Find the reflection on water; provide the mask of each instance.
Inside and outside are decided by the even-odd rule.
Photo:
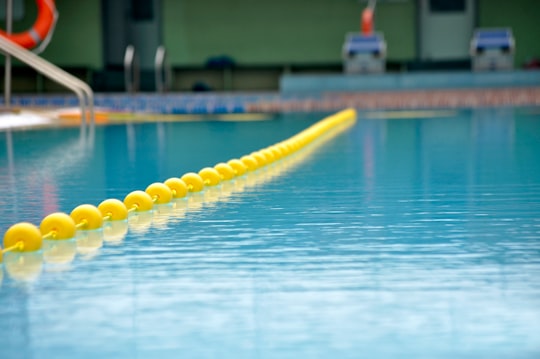
[[[117,223],[111,221],[100,231],[82,232],[63,249],[55,245],[29,258],[6,256],[5,273],[0,291],[0,345],[8,357],[39,358],[151,357],[238,358],[325,358],[329,357],[424,358],[536,358],[540,353],[540,199],[540,121],[536,115],[509,109],[457,113],[455,117],[387,120],[361,118],[356,126],[290,168],[268,167],[267,172],[237,180]],[[66,211],[84,202],[97,203],[108,197],[121,198],[131,190],[232,158],[284,139],[321,117],[300,117],[256,123],[216,123],[121,125],[97,128],[95,146],[82,163],[76,162],[63,171],[58,167],[43,174],[55,185],[59,209]],[[10,181],[0,181],[0,189],[9,194],[0,208],[0,229],[29,216],[41,218],[43,207],[30,208],[44,187],[30,185],[28,171],[45,171],[28,164],[53,147],[51,140],[70,136],[57,129],[51,133],[12,133],[14,175]],[[6,168],[6,155],[0,152],[0,168]],[[12,182],[21,182],[15,194],[9,191]]]

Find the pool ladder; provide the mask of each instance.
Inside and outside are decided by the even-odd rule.
[[[124,56],[124,81],[126,92],[131,93],[137,92],[140,88],[140,65],[136,50],[133,45],[127,45]],[[157,48],[154,60],[154,79],[156,92],[160,93],[164,93],[170,88],[172,76],[172,70],[170,65],[167,60],[167,52],[164,46],[162,45]]]
[[[94,124],[94,97],[92,89],[86,83],[30,51],[1,36],[0,37],[0,49],[5,55],[14,57],[33,68],[41,74],[73,91],[76,95],[79,101],[81,110],[81,125],[85,124]],[[6,88],[5,91],[10,91],[10,88]],[[9,102],[4,105],[9,106]]]
[[[155,87],[157,92],[163,93],[170,89],[171,84],[172,80],[172,70],[170,65],[167,59],[167,51],[163,45],[158,47],[156,51],[154,63],[155,73]]]
[[[140,76],[140,69],[139,60],[137,54],[133,45],[127,45],[124,56],[124,78],[125,88],[128,93],[134,93],[139,90]]]

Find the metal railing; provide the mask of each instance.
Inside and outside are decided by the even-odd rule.
[[[81,111],[81,124],[87,123],[94,124],[94,98],[92,89],[86,83],[44,59],[22,47],[5,38],[0,35],[0,51],[8,55],[16,58],[50,79],[71,90],[75,93],[79,100]]]
[[[136,93],[139,89],[140,75],[140,67],[138,57],[134,46],[129,44],[126,48],[124,58],[124,77],[125,87],[126,91],[130,93]]]
[[[155,88],[158,93],[163,93],[169,90],[171,85],[172,79],[172,71],[169,63],[167,60],[167,54],[166,50],[164,46],[159,46],[156,51],[154,63],[155,73]]]
[[[5,56],[5,64],[4,95],[4,102],[6,107],[8,108],[10,107],[11,97],[12,73],[12,66],[11,57],[8,53]],[[13,5],[12,0],[6,0],[6,32],[8,35],[12,33],[13,11]]]

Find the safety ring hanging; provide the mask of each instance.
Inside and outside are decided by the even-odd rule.
[[[0,35],[27,49],[32,49],[36,53],[42,52],[46,47],[50,41],[58,18],[58,13],[55,6],[54,0],[36,0],[38,11],[38,15],[36,21],[30,29],[24,32],[9,34],[2,30],[0,30]]]

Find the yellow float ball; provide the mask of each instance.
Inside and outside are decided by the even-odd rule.
[[[198,174],[202,178],[205,185],[210,186],[214,186],[220,183],[221,181],[221,176],[218,171],[214,168],[210,167],[206,167],[206,168],[201,169]]]
[[[275,157],[272,151],[268,149],[264,149],[260,151],[264,156],[266,160],[266,163],[269,164],[275,161],[276,158]]]
[[[75,236],[76,229],[76,225],[73,219],[68,215],[64,213],[58,212],[57,213],[53,213],[45,217],[42,221],[40,225],[40,230],[43,237],[47,237],[47,239],[60,240],[69,239]]]
[[[204,187],[204,181],[199,174],[191,172],[184,174],[181,178],[186,184],[190,192],[197,192],[201,191]]]
[[[285,157],[289,155],[290,154],[290,150],[287,144],[283,143],[280,143],[277,147],[281,153],[281,157]]]
[[[218,172],[223,180],[229,180],[235,177],[235,172],[233,168],[228,164],[222,162],[217,164],[214,167]]]
[[[227,164],[232,167],[236,175],[236,176],[240,176],[244,174],[248,169],[246,165],[241,161],[237,159],[233,159],[229,161],[228,160]]]
[[[253,156],[249,155],[245,155],[240,158],[241,161],[245,164],[248,169],[248,170],[253,171],[257,169],[258,167],[258,163],[256,159]]]
[[[170,188],[163,183],[159,183],[157,182],[150,185],[146,188],[145,192],[149,194],[153,201],[157,204],[162,204],[169,203],[172,199],[172,192]]]
[[[267,164],[266,157],[259,151],[257,151],[250,154],[257,162],[257,167],[259,168],[264,166]]]
[[[154,203],[151,196],[147,193],[143,191],[137,190],[128,194],[124,199],[124,203],[128,210],[142,211],[142,212],[151,210]]]
[[[278,146],[271,146],[269,149],[274,156],[274,157],[276,160],[281,158],[282,156],[282,152]]]
[[[170,188],[172,193],[173,198],[181,198],[186,196],[188,192],[188,188],[186,183],[182,180],[179,178],[174,177],[168,179],[163,183]]]
[[[109,220],[115,221],[118,220],[125,220],[128,216],[128,211],[124,203],[117,199],[106,199],[98,205],[98,208],[101,213],[103,217],[105,217]]]
[[[78,227],[81,223],[81,229],[88,230],[92,230],[97,229],[101,227],[103,223],[103,217],[99,209],[93,205],[87,204],[80,205],[71,211],[70,215]]]
[[[9,248],[14,246],[18,244],[18,243],[22,243],[22,247],[17,248],[20,251],[28,252],[35,251],[41,249],[42,245],[42,236],[38,228],[34,225],[30,223],[25,222],[21,222],[13,225],[5,232],[3,240],[4,248]]]
[[[294,152],[295,150],[293,141],[290,141],[289,139],[285,145],[288,151],[288,154],[290,154]]]

